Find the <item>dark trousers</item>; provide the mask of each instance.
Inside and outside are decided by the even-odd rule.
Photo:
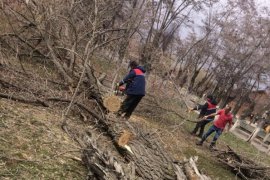
[[[127,95],[126,99],[123,102],[121,106],[119,111],[117,112],[120,114],[125,113],[125,117],[129,118],[139,103],[143,97],[143,95]]]
[[[214,125],[212,125],[209,129],[203,136],[201,140],[201,143],[203,143],[207,138],[209,136],[214,132],[216,132],[213,139],[211,143],[212,146],[214,146],[217,140],[221,134],[222,134],[223,130],[219,128]]]
[[[204,120],[202,120],[198,122],[195,127],[193,131],[191,132],[194,134],[196,134],[199,129],[199,135],[197,136],[202,137],[202,134],[203,136],[205,126],[210,122],[212,121]]]

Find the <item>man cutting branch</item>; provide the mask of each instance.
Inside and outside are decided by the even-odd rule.
[[[118,112],[116,113],[120,116],[123,116],[124,118],[129,119],[131,115],[141,100],[145,95],[145,84],[146,86],[145,78],[145,70],[141,65],[140,67],[136,61],[131,61],[129,65],[130,69],[129,73],[126,75],[122,81],[118,83],[118,86],[123,86],[121,85],[126,84],[126,92],[127,96],[125,100],[123,102]]]

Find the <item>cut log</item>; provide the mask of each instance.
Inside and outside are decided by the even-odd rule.
[[[124,147],[128,144],[131,139],[133,135],[132,133],[126,130],[125,129],[118,140],[118,145]]]
[[[124,174],[118,176],[119,179],[124,179],[128,177],[131,179],[162,179],[173,180],[177,179],[180,180],[189,179],[193,179],[187,177],[183,170],[183,165],[180,166],[174,162],[169,153],[168,154],[159,141],[157,134],[147,131],[136,124],[122,119],[118,119],[112,115],[109,116],[116,119],[105,121],[102,119],[98,119],[105,122],[100,123],[103,124],[107,124],[108,133],[115,145],[118,150],[119,154],[124,158],[124,162],[119,162],[118,166],[113,165],[115,170],[118,167],[122,167]],[[187,162],[192,170],[196,176],[198,180],[208,180],[211,179],[199,173],[194,159]],[[126,165],[129,164],[132,163],[132,169]],[[85,152],[87,157],[89,158],[89,152]],[[102,176],[106,177],[103,172]],[[92,149],[88,147],[87,149]]]
[[[130,122],[125,122],[119,119],[118,122],[112,121],[106,121],[100,118],[99,120],[102,121],[103,127],[106,123],[108,131],[106,132],[112,139],[114,144],[118,150],[119,154],[123,157],[122,165],[114,165],[114,169],[122,169],[118,167],[122,167],[124,169],[123,172],[129,172],[123,174],[119,173],[117,178],[123,179],[130,175],[137,178],[146,179],[169,179],[173,180],[177,178],[177,172],[181,171],[181,169],[177,169],[174,164],[171,158],[157,141],[157,137],[152,133],[152,134],[144,132],[141,128],[136,129],[134,125]],[[101,176],[105,179],[109,179],[104,172],[108,172],[108,170],[101,171],[100,167],[92,164],[88,166],[91,169],[98,172],[94,172],[97,176]],[[92,151],[84,151],[84,159],[88,159],[87,163],[93,162],[93,153]],[[133,163],[132,168],[125,168],[129,163]],[[89,147],[86,149],[93,149],[93,147]]]

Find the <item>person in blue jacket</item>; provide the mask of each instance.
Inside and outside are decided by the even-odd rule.
[[[129,118],[141,100],[145,95],[145,84],[146,86],[145,77],[145,72],[146,72],[144,68],[138,65],[139,64],[135,61],[131,61],[129,65],[131,69],[128,75],[126,75],[122,81],[118,83],[118,86],[123,86],[121,85],[126,84],[126,92],[127,96],[126,98],[121,105],[121,106],[117,114],[126,118],[126,119],[130,119]]]

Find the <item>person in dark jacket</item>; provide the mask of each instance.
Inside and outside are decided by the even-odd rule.
[[[214,120],[214,118],[213,116],[209,117],[206,119],[202,119],[203,117],[208,115],[211,114],[216,113],[217,105],[217,103],[215,99],[212,95],[209,95],[208,94],[206,103],[203,105],[199,105],[195,106],[192,110],[191,108],[190,111],[196,110],[200,110],[200,115],[199,113],[198,119],[200,119],[199,123],[198,121],[195,127],[191,133],[192,135],[196,135],[196,134],[199,129],[199,132],[198,137],[202,137],[202,134],[203,136],[205,126],[210,122]]]
[[[123,86],[121,85],[126,84],[126,92],[127,96],[125,100],[123,102],[117,114],[120,116],[124,116],[127,120],[129,118],[141,100],[145,95],[145,88],[146,84],[145,79],[145,75],[144,73],[146,72],[144,68],[138,65],[139,64],[135,61],[131,61],[129,65],[131,69],[128,75],[125,76],[123,80],[119,83],[118,82],[118,86]]]

